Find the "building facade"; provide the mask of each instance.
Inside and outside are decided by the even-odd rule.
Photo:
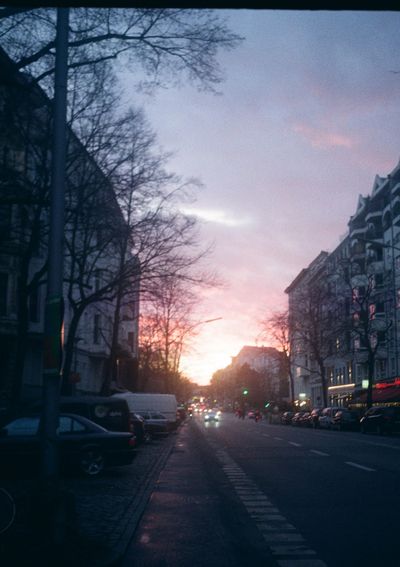
[[[324,400],[330,405],[347,405],[365,401],[368,381],[372,382],[373,400],[383,400],[383,389],[387,403],[400,403],[399,373],[400,367],[400,164],[386,177],[376,177],[370,195],[359,197],[356,211],[348,222],[348,231],[335,250],[330,253],[323,252],[306,268],[302,270],[285,291],[288,295],[291,330],[292,370],[295,377],[295,397],[297,401],[305,400],[311,407],[324,405]],[[304,292],[313,301],[321,339],[318,352],[312,348],[312,325],[304,310]],[[295,324],[298,319],[303,319],[303,325]]]
[[[0,356],[2,371],[0,381],[0,397],[2,406],[40,396],[42,383],[44,310],[46,294],[47,252],[49,221],[49,199],[51,160],[51,136],[52,104],[43,91],[24,74],[19,72],[5,53],[0,51]],[[109,181],[72,130],[67,130],[66,213],[64,275],[64,347],[69,347],[68,382],[76,393],[100,393],[107,369],[106,364],[110,357],[117,304],[115,291],[121,257],[117,229],[124,226],[124,219]],[[125,260],[137,265],[137,271],[132,270],[128,299],[122,302],[118,309],[119,318],[117,360],[121,366],[121,379],[126,386],[128,367],[133,372],[138,356],[138,337],[139,303],[138,298],[139,266],[127,251]]]

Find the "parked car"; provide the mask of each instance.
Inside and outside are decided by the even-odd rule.
[[[82,416],[111,431],[118,431],[135,432],[133,420],[126,400],[117,398],[113,396],[60,396],[60,413],[70,413]],[[42,407],[42,401],[37,401],[32,406],[33,412],[38,413]]]
[[[360,420],[360,428],[363,433],[370,432],[376,432],[381,435],[385,433],[400,432],[400,407],[382,406],[369,408]]]
[[[253,410],[249,410],[247,414],[247,417],[250,419],[255,419],[255,411]]]
[[[159,412],[153,411],[147,411],[138,413],[145,421],[145,426],[147,433],[150,438],[164,437],[168,435],[171,429],[169,422],[165,415]]]
[[[300,426],[300,423],[301,419],[305,412],[303,411],[299,411],[294,414],[291,421],[291,424],[295,426]]]
[[[310,413],[310,414],[308,418],[310,427],[317,428],[319,427],[319,417],[322,411],[322,408],[314,408]]]
[[[309,412],[304,412],[300,417],[298,421],[299,421],[299,425],[303,427],[311,427],[310,418],[311,413]]]
[[[131,463],[135,455],[136,439],[132,433],[124,432],[112,432],[81,416],[73,414],[63,413],[59,415],[58,442],[60,461],[63,468],[76,468],[88,476],[95,476],[101,473],[106,466],[113,466],[126,465]],[[0,452],[2,456],[3,463],[18,469],[22,467],[26,470],[31,469],[37,472],[40,462],[40,444],[41,416],[37,414],[19,417],[9,422],[0,429]]]
[[[332,429],[334,423],[333,419],[336,412],[341,410],[344,408],[337,406],[331,406],[323,409],[319,417],[319,427],[322,428],[328,429]]]
[[[333,417],[333,421],[332,428],[339,430],[355,430],[359,429],[359,421],[358,414],[355,412],[345,408],[341,408],[343,409],[337,411]]]
[[[290,411],[287,411],[283,413],[281,417],[281,423],[285,425],[287,425],[291,424],[292,419],[294,415],[294,413]]]
[[[139,415],[135,413],[131,413],[130,416],[131,422],[133,426],[134,433],[136,437],[138,445],[150,440],[150,436],[147,431],[145,419]]]

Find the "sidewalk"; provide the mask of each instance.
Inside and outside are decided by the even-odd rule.
[[[105,567],[116,565],[123,555],[149,499],[155,483],[177,440],[179,433],[159,441],[154,441],[139,449],[134,461],[129,467],[118,467],[105,471],[101,477],[94,479],[88,479],[69,477],[64,480],[64,487],[68,494],[73,495],[73,525],[68,537],[62,546],[55,550],[50,550],[46,538],[38,532],[35,524],[36,506],[32,505],[32,496],[37,489],[37,481],[22,479],[0,479],[0,487],[4,488],[13,496],[16,506],[16,517],[12,526],[4,533],[0,535],[0,565],[6,567]]]
[[[160,475],[133,539],[119,567],[175,567],[180,566],[203,567],[217,565],[221,567],[243,567],[243,560],[239,561],[237,541],[229,530],[226,513],[235,515],[235,509],[222,511],[222,496],[215,488],[215,471],[211,462],[204,459],[204,452],[199,451],[198,441],[195,429],[197,425],[189,421],[181,428],[176,445]]]

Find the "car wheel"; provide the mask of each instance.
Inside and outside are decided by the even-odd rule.
[[[152,436],[150,432],[146,432],[144,438],[146,443],[148,443],[152,441]]]
[[[361,432],[362,434],[366,434],[366,429],[365,425],[362,424],[360,427]]]
[[[83,473],[88,476],[96,476],[100,474],[103,470],[105,466],[105,461],[104,457],[102,453],[99,449],[95,448],[90,448],[83,451],[80,458],[80,468]]]
[[[382,425],[378,424],[380,425],[377,425],[377,434],[381,436],[384,434],[384,430]]]

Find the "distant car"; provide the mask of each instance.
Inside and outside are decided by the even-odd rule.
[[[299,425],[302,427],[311,427],[310,418],[311,413],[309,412],[305,412],[300,416],[299,421]]]
[[[210,409],[212,410],[206,410],[204,413],[204,421],[207,422],[219,422],[221,413],[220,411],[215,409]]]
[[[311,412],[309,416],[309,420],[310,426],[314,428],[318,428],[319,426],[319,416],[321,415],[322,409],[320,408],[314,408]]]
[[[363,433],[372,432],[376,432],[381,435],[387,433],[400,432],[400,407],[382,406],[377,406],[368,409],[364,415],[360,420],[360,428]]]
[[[126,465],[131,463],[135,454],[136,440],[134,434],[127,432],[112,432],[81,416],[73,414],[62,413],[59,417],[58,442],[60,461],[63,468],[76,468],[88,476],[96,476],[102,472],[105,467],[112,466]],[[40,461],[40,443],[41,415],[25,415],[11,421],[0,429],[0,451],[4,463],[13,467],[31,469],[37,472]]]
[[[337,406],[331,406],[323,409],[319,417],[319,427],[322,428],[328,429],[332,429],[334,424],[333,419],[336,412],[341,410],[344,408]]]
[[[296,426],[300,426],[300,423],[301,419],[305,412],[303,411],[299,411],[301,412],[296,412],[293,416],[291,422],[292,425]]]
[[[250,410],[249,412],[248,410],[247,417],[250,419],[255,419],[255,412],[254,410]]]
[[[150,438],[154,438],[165,437],[170,433],[170,428],[168,420],[165,415],[159,412],[151,411],[147,411],[145,412],[140,412],[139,414],[145,421],[145,427],[148,434]]]
[[[345,408],[341,408],[343,409],[337,411],[333,417],[333,421],[332,428],[339,430],[359,430],[359,421],[358,414],[355,412]]]
[[[287,411],[283,413],[281,417],[281,423],[285,425],[290,425],[293,417],[294,415],[294,413],[290,411]]]

